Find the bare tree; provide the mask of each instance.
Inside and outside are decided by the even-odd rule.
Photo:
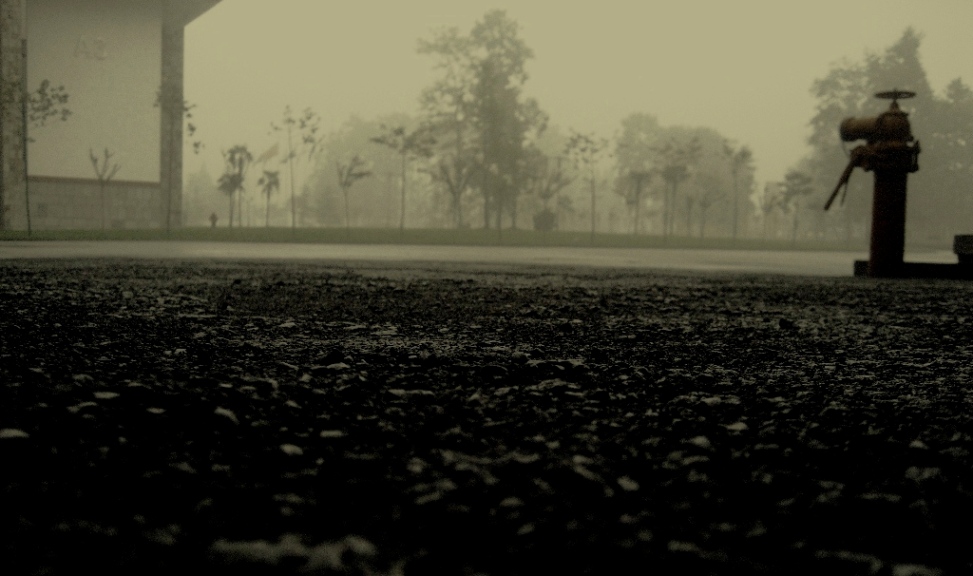
[[[371,171],[366,168],[367,164],[359,155],[355,155],[351,160],[345,163],[336,160],[336,166],[338,182],[343,194],[344,202],[346,232],[346,236],[350,236],[349,190],[354,183],[371,175]]]
[[[370,140],[375,143],[386,146],[401,156],[401,176],[400,221],[400,234],[404,233],[406,206],[407,169],[408,160],[414,158],[425,158],[430,156],[432,152],[432,147],[435,141],[428,129],[421,126],[414,130],[408,132],[404,126],[389,127],[382,124],[383,133]]]
[[[585,170],[587,174],[590,192],[591,232],[591,244],[595,243],[596,224],[597,220],[596,199],[597,177],[596,178],[597,163],[601,155],[607,151],[609,144],[606,138],[597,138],[592,134],[585,134],[572,132],[564,152],[574,159],[576,168]]]
[[[111,159],[113,155],[106,147],[100,160],[90,148],[89,150],[89,156],[99,184],[100,197],[101,227],[102,231],[106,229],[105,219],[106,205],[106,185],[117,173],[121,167],[116,163],[111,163]]]
[[[300,156],[305,155],[310,160],[316,152],[319,144],[317,134],[319,129],[320,117],[310,108],[306,108],[300,117],[295,117],[289,105],[285,109],[282,120],[283,127],[271,123],[272,132],[285,131],[286,135],[288,152],[283,161],[289,164],[289,182],[291,201],[292,229],[296,229],[296,213],[297,209],[296,200],[294,164]],[[295,150],[293,139],[295,130],[300,138],[300,142]]]
[[[813,180],[809,175],[804,172],[792,169],[785,175],[785,179],[783,183],[781,201],[783,208],[787,211],[791,212],[793,217],[792,224],[791,238],[792,242],[796,242],[802,200],[814,192]]]

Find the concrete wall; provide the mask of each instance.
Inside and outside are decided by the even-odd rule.
[[[32,176],[30,180],[31,212],[32,228],[39,230],[68,229],[112,229],[157,228],[159,224],[159,215],[162,208],[162,197],[159,184],[150,182],[110,181],[104,187],[104,212],[101,187],[98,181],[91,180],[42,177]]]
[[[106,148],[113,154],[112,161],[120,166],[116,180],[107,185],[105,227],[179,227],[182,223],[183,66],[184,26],[216,4],[219,0],[29,0],[0,0],[0,86],[14,86],[17,102],[0,101],[0,228],[27,229],[28,222],[22,142],[23,126],[19,97],[23,76],[22,37],[27,36],[27,88],[33,92],[45,78],[55,86],[63,85],[69,96],[68,108],[73,112],[67,122],[49,121],[45,126],[29,128],[30,211],[30,228],[101,228],[100,192],[89,153],[101,157]]]
[[[50,122],[43,127],[31,129],[29,175],[74,178],[94,178],[94,172],[89,157],[89,149],[100,155],[107,146],[121,167],[117,178],[135,181],[156,182],[160,181],[160,109],[155,105],[161,81],[163,5],[158,0],[30,0],[27,7],[28,63],[28,86],[33,89],[44,79],[65,87],[70,97],[68,106],[73,113],[67,122]]]

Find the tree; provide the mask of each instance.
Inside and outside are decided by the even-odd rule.
[[[525,160],[531,164],[523,169],[529,178],[527,189],[542,201],[542,210],[534,216],[535,229],[543,231],[550,231],[557,226],[556,213],[551,209],[550,202],[554,198],[574,180],[567,172],[563,155],[552,159],[536,148],[532,148]]]
[[[836,182],[848,161],[846,146],[839,141],[836,128],[846,117],[873,117],[887,109],[887,103],[872,98],[876,92],[894,89],[914,91],[917,97],[900,103],[903,110],[910,114],[913,135],[922,142],[921,170],[909,177],[907,232],[908,239],[945,241],[957,230],[966,230],[973,215],[973,142],[969,136],[973,123],[973,104],[968,97],[969,89],[960,79],[953,80],[940,95],[933,91],[920,60],[921,35],[908,27],[896,42],[880,53],[867,53],[858,61],[842,60],[824,76],[814,81],[811,91],[818,101],[811,123],[812,131],[808,141],[813,149],[804,164],[816,182]],[[822,224],[837,230],[843,229],[849,241],[858,230],[864,240],[871,203],[871,178],[852,178],[842,210],[832,210]]]
[[[700,174],[696,177],[697,194],[695,196],[695,202],[698,207],[699,216],[698,223],[699,237],[704,238],[706,233],[707,215],[709,209],[719,202],[723,201],[726,196],[723,179],[715,172],[708,171]],[[687,231],[691,228],[687,222]]]
[[[297,216],[294,164],[300,157],[305,156],[309,161],[315,154],[319,145],[317,133],[319,129],[320,117],[310,108],[306,108],[300,117],[295,117],[290,106],[286,105],[282,119],[282,127],[272,123],[271,128],[272,132],[286,132],[287,153],[282,162],[289,164],[291,203],[292,229],[296,229]],[[300,138],[300,142],[296,150],[294,146],[293,137],[295,130]]]
[[[786,173],[781,190],[780,205],[783,211],[790,212],[793,218],[792,222],[791,237],[792,242],[796,242],[799,223],[799,217],[804,199],[808,198],[815,190],[812,177],[803,171],[792,169]]]
[[[633,210],[633,235],[638,236],[640,232],[641,218],[641,211],[644,201],[642,196],[653,176],[653,172],[646,170],[634,170],[629,172],[625,176],[621,181],[627,185],[628,192],[625,196],[627,205]]]
[[[766,240],[769,234],[771,217],[775,211],[780,210],[782,206],[782,191],[784,186],[784,182],[767,182],[764,187],[763,192],[759,199],[758,208],[762,221],[762,238]]]
[[[218,180],[218,189],[229,197],[229,212],[228,227],[233,228],[234,206],[234,194],[238,193],[242,196],[246,174],[254,158],[245,145],[237,145],[223,152],[224,162],[224,172]],[[241,227],[242,225],[242,215],[238,215]]]
[[[101,229],[106,230],[105,218],[106,206],[106,185],[117,173],[121,167],[116,163],[111,163],[111,157],[114,155],[105,147],[101,160],[96,156],[93,150],[89,149],[89,156],[99,184],[100,202]]]
[[[433,181],[443,186],[450,200],[450,209],[454,225],[458,228],[464,227],[463,202],[465,195],[472,187],[482,165],[474,141],[475,135],[471,121],[474,113],[474,102],[468,90],[474,81],[473,68],[470,61],[472,50],[469,37],[459,35],[458,29],[453,28],[440,32],[431,40],[420,40],[418,51],[422,54],[431,54],[441,58],[437,65],[443,75],[431,86],[423,90],[420,96],[422,123],[435,141],[428,172]]]
[[[632,212],[634,217],[633,234],[638,235],[641,222],[641,212],[644,202],[644,195],[653,176],[656,157],[655,145],[660,136],[662,129],[654,116],[642,113],[634,113],[622,119],[622,131],[617,140],[614,154],[618,173],[615,190],[624,197],[626,205]]]
[[[598,161],[608,150],[608,141],[603,138],[597,138],[593,133],[585,133],[572,132],[565,149],[565,153],[574,161],[575,168],[587,172],[590,193],[591,229],[591,243],[594,244],[595,239],[597,216],[596,206],[597,170]]]
[[[351,160],[346,162],[336,161],[336,167],[338,184],[344,196],[345,217],[346,235],[350,235],[349,198],[349,193],[350,189],[354,183],[371,175],[371,171],[367,169],[367,164],[359,155],[355,155]]]
[[[457,137],[450,139],[455,159],[461,154],[476,161],[476,179],[472,182],[482,197],[484,228],[490,228],[492,219],[499,232],[504,213],[509,215],[513,228],[517,225],[517,198],[529,176],[523,171],[531,164],[525,160],[529,144],[546,128],[547,118],[535,100],[523,97],[522,90],[527,78],[525,64],[534,54],[519,36],[519,25],[500,10],[492,10],[474,25],[469,35],[463,36],[454,28],[441,31],[431,40],[420,41],[419,52],[438,57],[437,67],[444,75],[421,96],[424,122],[438,132],[449,131]],[[469,165],[465,159],[452,164],[459,167]]]
[[[739,154],[728,143],[728,139],[715,130],[706,127],[684,128],[666,128],[668,136],[694,145],[695,150],[691,150],[692,162],[690,171],[691,177],[680,188],[682,192],[687,235],[697,234],[703,238],[711,228],[724,236],[734,237],[740,217],[739,197],[742,191],[752,191],[753,168],[748,147],[741,145]],[[722,204],[731,204],[726,208],[714,212],[713,208]]]
[[[706,234],[707,225],[718,226],[722,234],[736,234],[735,221],[740,214],[718,211],[713,218],[710,212],[714,206],[726,200],[736,181],[736,194],[751,189],[753,175],[752,156],[745,145],[733,153],[728,152],[727,138],[714,129],[706,127],[661,126],[653,116],[642,113],[633,113],[623,119],[622,128],[616,142],[614,158],[617,171],[616,191],[625,197],[629,209],[633,211],[637,222],[641,220],[641,210],[650,198],[654,203],[654,212],[661,216],[661,233],[665,239],[674,234],[678,218],[685,223],[685,235]]]
[[[740,215],[740,189],[750,190],[752,184],[753,164],[753,153],[745,144],[735,148],[730,142],[725,142],[723,151],[726,157],[732,180],[732,215],[731,236],[733,240],[737,240]],[[743,185],[745,181],[747,185]]]
[[[376,144],[373,139],[391,126],[402,126],[409,132],[416,130],[419,124],[415,118],[405,114],[395,113],[368,120],[353,116],[345,121],[338,130],[329,133],[321,138],[305,188],[305,194],[312,198],[315,218],[319,224],[330,226],[344,226],[343,194],[335,177],[335,166],[338,161],[345,163],[356,154],[366,161],[376,178],[369,178],[356,183],[354,193],[356,200],[349,205],[350,220],[364,226],[394,228],[401,223],[401,197],[402,157],[390,147]],[[407,222],[428,225],[437,218],[436,211],[422,204],[433,201],[424,193],[431,191],[430,165],[424,159],[409,158],[406,171],[407,201],[405,213]],[[444,201],[441,206],[448,208]]]
[[[433,181],[442,185],[450,197],[450,207],[455,227],[464,228],[463,209],[463,200],[472,180],[476,177],[478,166],[472,158],[460,153],[447,153],[434,155],[431,165],[427,171]]]
[[[401,168],[400,179],[401,183],[400,210],[400,220],[399,224],[400,234],[404,234],[406,209],[407,165],[410,158],[428,158],[432,153],[431,149],[435,142],[430,132],[422,126],[409,132],[404,126],[389,127],[382,124],[383,133],[371,139],[372,142],[388,147],[399,155],[401,160]]]
[[[262,187],[262,191],[266,197],[266,206],[265,227],[269,228],[270,210],[270,198],[273,192],[279,190],[280,186],[279,175],[279,171],[270,171],[264,170],[263,175],[258,181],[258,185]]]
[[[46,79],[41,81],[39,87],[33,92],[29,94],[28,119],[30,127],[35,128],[43,127],[48,120],[67,121],[73,112],[67,107],[69,96],[63,85],[54,86]]]
[[[22,80],[11,81],[0,72],[0,134],[10,125],[16,126],[18,133],[12,135],[11,141],[14,145],[11,151],[18,162],[9,163],[19,167],[24,185],[25,212],[28,235],[32,234],[32,227],[30,215],[30,192],[28,176],[28,142],[34,142],[28,130],[44,127],[49,120],[67,121],[72,112],[68,107],[69,95],[63,85],[54,86],[45,78],[34,91],[28,93]],[[6,180],[6,170],[8,166],[5,156],[7,151],[5,146],[6,138],[0,135],[0,231],[5,227],[5,213],[7,209]],[[8,115],[20,114],[22,121],[7,123]]]
[[[674,221],[676,201],[678,194],[679,186],[690,177],[693,164],[698,160],[701,149],[698,139],[694,137],[687,140],[681,141],[674,137],[670,137],[666,142],[654,148],[658,156],[655,171],[662,179],[665,185],[663,197],[663,231],[664,237],[672,236],[674,229]],[[690,227],[693,199],[687,195],[687,236]]]

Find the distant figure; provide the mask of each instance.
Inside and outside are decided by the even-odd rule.
[[[215,212],[210,215],[209,219],[211,223],[211,227],[214,228],[216,227],[218,219],[218,217]]]

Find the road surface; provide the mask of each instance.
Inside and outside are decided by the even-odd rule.
[[[82,259],[99,258],[201,260],[353,261],[436,262],[493,264],[556,265],[598,267],[820,276],[852,276],[855,259],[868,259],[865,252],[846,252],[680,249],[459,246],[320,244],[154,241],[0,241],[0,260],[17,259]],[[956,257],[948,250],[906,254],[906,261],[954,263]]]

